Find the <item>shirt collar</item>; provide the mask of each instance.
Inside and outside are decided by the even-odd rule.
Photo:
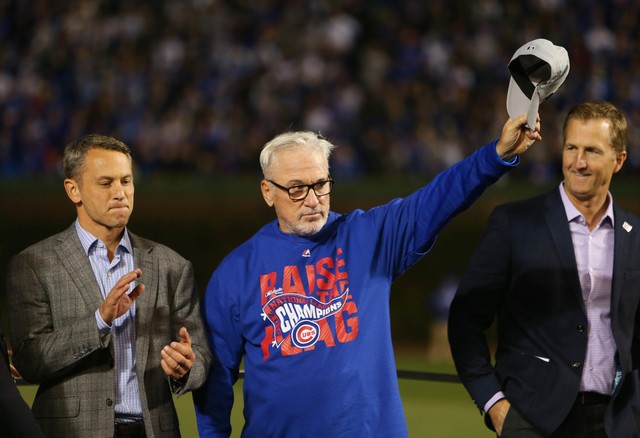
[[[585,218],[584,217],[575,206],[569,199],[564,189],[564,181],[560,182],[559,190],[560,194],[565,210],[567,217],[567,221],[570,222],[574,220],[579,217]],[[613,226],[614,220],[613,207],[612,196],[609,191],[607,194],[608,202],[609,200],[607,209],[605,213],[600,221],[600,224],[604,222],[607,218]]]
[[[98,243],[99,239],[86,230],[79,224],[79,220],[77,218],[75,224],[75,229],[80,241],[86,255],[88,255],[92,249]],[[125,251],[131,254],[133,253],[131,242],[128,234],[128,230],[125,228],[123,235],[116,249],[116,252]]]

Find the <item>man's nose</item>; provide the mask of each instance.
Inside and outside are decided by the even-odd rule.
[[[580,151],[576,156],[575,162],[576,168],[581,169],[586,167],[587,165],[586,155],[584,151]]]
[[[317,205],[319,203],[319,199],[315,192],[313,188],[309,188],[309,192],[304,200],[304,204],[306,205],[313,206]]]
[[[121,199],[125,197],[125,192],[124,187],[120,184],[115,184],[113,187],[113,194],[114,198],[116,198]]]

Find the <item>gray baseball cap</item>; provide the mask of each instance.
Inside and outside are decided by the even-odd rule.
[[[526,112],[528,116],[528,125],[531,129],[535,128],[539,104],[543,102],[556,92],[563,83],[568,75],[570,67],[568,54],[565,48],[555,45],[551,41],[544,39],[535,39],[520,47],[514,54],[508,66],[511,76],[507,97],[507,110],[510,117],[514,118]]]

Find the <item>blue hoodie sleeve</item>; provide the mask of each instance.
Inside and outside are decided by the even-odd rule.
[[[243,339],[238,326],[238,309],[236,304],[232,302],[234,297],[233,291],[228,291],[226,286],[219,281],[218,270],[213,275],[206,289],[203,304],[203,315],[207,328],[207,334],[214,358],[206,383],[193,394],[198,429],[200,437],[229,437],[231,433],[231,424],[230,419],[234,398],[233,386],[238,379],[239,367],[243,352]]]
[[[463,160],[437,175],[433,180],[420,189],[403,199],[396,199],[381,207],[375,208],[366,214],[372,215],[380,236],[385,236],[380,242],[379,253],[383,260],[392,261],[387,264],[388,274],[394,279],[415,263],[430,250],[443,227],[455,216],[469,207],[486,189],[503,175],[519,163],[519,157],[508,163],[499,157],[496,151],[497,140],[480,148]]]

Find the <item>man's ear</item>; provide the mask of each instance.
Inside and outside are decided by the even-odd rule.
[[[615,165],[613,173],[617,173],[622,167],[627,157],[627,153],[626,151],[622,151],[617,155],[616,160],[616,165]]]
[[[78,182],[74,179],[68,178],[64,180],[64,187],[67,195],[71,201],[75,204],[77,204],[81,202],[80,192]]]
[[[271,187],[269,183],[264,178],[261,182],[261,191],[264,199],[266,203],[269,207],[273,207],[274,203],[273,197],[274,193],[271,189]]]

